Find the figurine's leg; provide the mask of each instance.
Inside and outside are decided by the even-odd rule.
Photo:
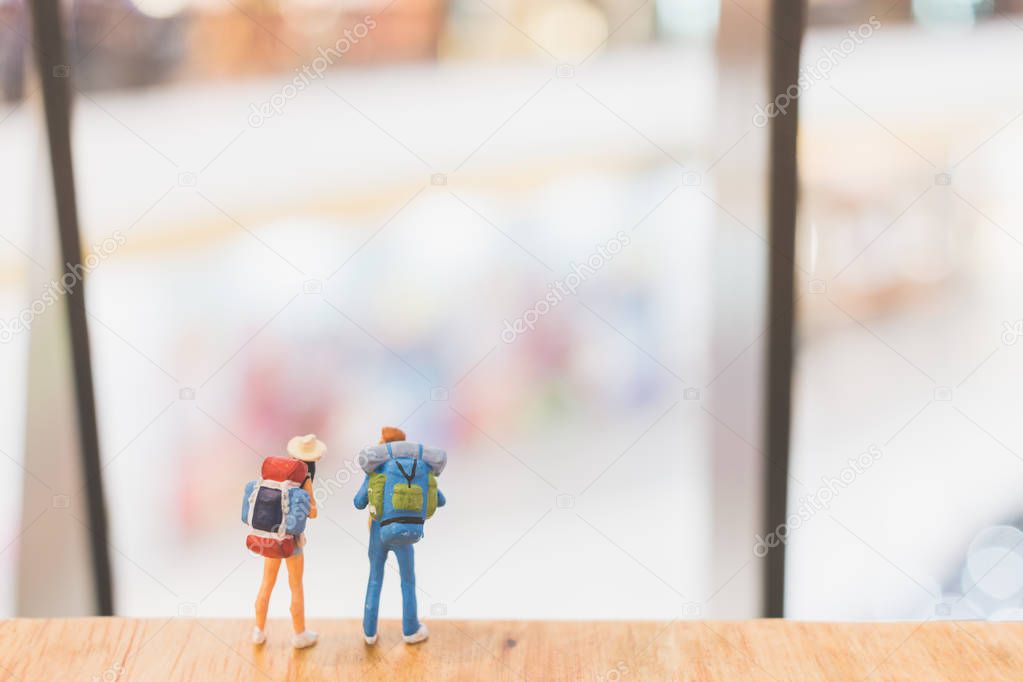
[[[386,559],[387,551],[380,539],[378,528],[371,528],[368,554],[370,565],[370,571],[365,601],[364,614],[364,635],[369,643],[373,643],[377,635],[378,612]]]
[[[281,563],[281,559],[267,558],[264,561],[264,568],[262,580],[255,603],[256,625],[259,630],[265,629],[269,602],[271,593],[277,578]]]
[[[414,559],[414,549],[410,544],[393,548],[399,567],[403,604],[403,632],[407,642],[409,637],[416,635],[420,629],[420,625],[417,615],[417,602],[415,586]]]
[[[291,592],[291,612],[295,634],[292,639],[293,648],[299,649],[315,645],[318,639],[318,633],[306,629],[304,614],[304,594],[303,583],[304,561],[303,553],[299,552],[286,559],[289,577],[289,585]]]
[[[291,595],[291,605],[290,610],[292,618],[294,632],[297,634],[305,631],[304,603],[303,574],[304,570],[304,557],[301,553],[285,559],[288,572],[288,578]]]

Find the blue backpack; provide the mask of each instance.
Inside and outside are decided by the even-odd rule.
[[[252,551],[265,557],[276,558],[285,558],[293,555],[299,537],[304,531],[311,505],[309,494],[301,487],[307,474],[306,463],[294,459],[281,457],[267,457],[262,464],[259,479],[249,482],[245,487],[242,501],[241,520],[248,528],[246,546]]]
[[[437,482],[431,466],[423,460],[423,446],[418,444],[418,453],[415,457],[394,455],[391,443],[386,443],[388,458],[369,475],[368,490],[369,505],[371,516],[381,524],[381,541],[390,545],[409,545],[418,542],[423,536],[423,523],[434,514],[438,504]]]

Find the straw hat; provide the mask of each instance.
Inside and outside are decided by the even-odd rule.
[[[290,439],[287,446],[287,451],[289,455],[297,459],[307,462],[316,462],[326,453],[326,445],[313,434],[308,434],[303,436],[297,436]]]

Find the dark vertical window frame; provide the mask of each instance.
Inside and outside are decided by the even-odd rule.
[[[58,0],[30,0],[36,65],[42,93],[62,262],[65,267],[80,271],[82,255],[73,171],[70,132],[71,99],[70,72]],[[83,279],[64,296],[68,317],[82,466],[87,501],[89,542],[91,553],[97,611],[98,615],[113,615],[113,605],[106,511],[101,472],[91,357],[85,306],[85,283]]]
[[[798,193],[797,144],[799,95],[792,97],[787,113],[771,118],[769,133],[769,187],[768,204],[770,250],[769,263],[768,316],[773,322],[770,328],[768,342],[768,375],[765,413],[767,450],[765,533],[772,532],[786,522],[790,449],[792,372],[793,368],[795,239]],[[769,93],[772,102],[797,83],[799,75],[800,52],[806,19],[806,0],[773,0],[771,9],[770,68]],[[784,617],[785,589],[785,544],[781,543],[767,554],[764,575],[764,615],[768,617]]]

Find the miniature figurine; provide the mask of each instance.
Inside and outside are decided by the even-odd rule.
[[[369,548],[370,572],[366,594],[363,626],[365,642],[371,645],[377,641],[378,611],[387,553],[394,551],[399,567],[403,605],[403,638],[406,643],[413,644],[424,641],[430,635],[427,626],[418,621],[415,585],[413,544],[422,539],[424,521],[447,502],[437,486],[436,479],[445,468],[447,455],[445,451],[406,441],[404,431],[393,427],[383,427],[380,444],[364,448],[358,459],[367,476],[353,501],[357,509],[369,508],[371,517]]]
[[[305,528],[306,518],[316,518],[317,510],[312,488],[316,464],[326,452],[326,445],[313,434],[291,438],[287,446],[288,457],[268,457],[262,462],[260,479],[248,483],[243,500],[242,521],[250,528],[246,543],[249,549],[265,558],[262,582],[255,602],[256,622],[252,635],[253,644],[262,645],[266,640],[266,621],[270,597],[278,575],[282,559],[286,562],[291,596],[291,613],[294,631],[292,645],[298,649],[316,645],[318,634],[305,628],[304,592],[303,587]]]

